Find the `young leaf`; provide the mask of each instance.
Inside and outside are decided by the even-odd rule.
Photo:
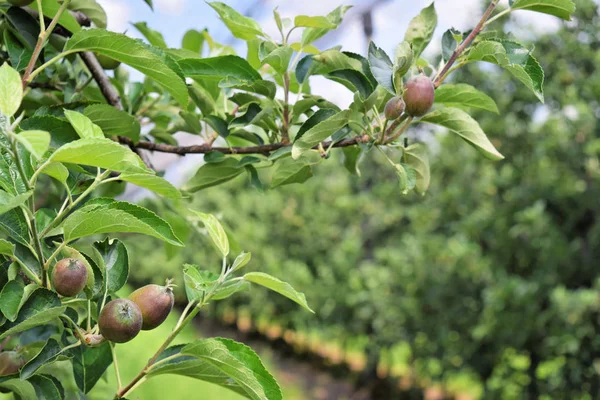
[[[176,199],[181,197],[181,192],[169,182],[163,178],[157,175],[145,174],[124,173],[119,176],[120,180],[131,183],[135,185],[152,191],[164,197]]]
[[[251,253],[243,252],[237,256],[232,265],[231,268],[232,273],[237,271],[242,268],[250,262],[251,258]]]
[[[429,158],[426,146],[420,142],[409,146],[405,149],[406,165],[412,168],[416,171],[416,182],[415,189],[417,193],[424,195],[429,187],[430,181],[430,173]]]
[[[93,243],[93,248],[96,255],[96,259],[99,263],[103,272],[103,290],[109,293],[115,293],[124,286],[127,281],[129,274],[129,261],[127,249],[120,240],[107,238],[103,241],[98,241]]]
[[[89,138],[90,139],[104,139],[104,134],[102,130],[99,126],[95,124],[87,117],[81,113],[69,110],[64,110],[65,117],[66,117],[80,137],[83,139]]]
[[[15,378],[4,381],[0,381],[0,388],[3,392],[6,391],[11,392],[18,396],[19,399],[37,399],[36,393],[32,384],[27,381]]]
[[[21,81],[21,77],[19,73],[5,62],[0,68],[0,114],[3,114],[8,117],[12,116],[16,113],[20,106],[23,95],[23,89]]]
[[[155,47],[164,49],[168,48],[163,36],[161,33],[148,27],[146,22],[140,22],[136,23],[131,23],[148,41],[151,45]]]
[[[361,157],[363,153],[363,149],[358,146],[352,146],[343,148],[344,160],[344,166],[352,175],[361,176],[360,171],[358,165]]]
[[[527,49],[518,43],[512,41],[499,39],[493,39],[479,42],[472,47],[467,58],[468,61],[483,61],[492,63],[500,66],[510,72],[535,94],[542,103],[544,102],[543,88],[544,76],[544,72],[537,60],[531,55],[531,51]]]
[[[458,43],[457,39],[456,41],[457,31],[451,28],[444,33],[442,37],[442,57],[444,62],[448,61],[457,47]]]
[[[0,191],[0,214],[3,214],[25,203],[25,202],[32,195],[32,191],[28,192],[14,196],[4,191]]]
[[[69,176],[69,172],[67,168],[63,164],[56,162],[52,162],[47,165],[42,171],[42,173],[52,177],[65,185]]]
[[[51,141],[51,137],[49,133],[44,131],[23,131],[16,135],[15,134],[16,139],[38,160],[42,158],[48,149]]]
[[[70,163],[103,168],[119,172],[144,173],[151,173],[140,158],[133,152],[129,149],[107,138],[100,139],[80,139],[67,144],[59,148],[49,159],[56,162]]]
[[[240,175],[244,170],[238,167],[238,161],[233,158],[227,158],[225,161],[217,163],[208,163],[201,166],[191,180],[187,184],[185,189],[191,192],[195,192],[212,186],[215,186],[228,181]]]
[[[188,101],[188,92],[184,81],[177,73],[167,66],[161,56],[156,54],[143,44],[136,40],[120,34],[99,29],[89,29],[80,31],[71,37],[65,46],[64,50],[69,52],[92,51],[102,54],[131,66],[155,81],[173,96],[181,105],[186,106]]]
[[[570,20],[575,10],[575,3],[571,0],[512,0],[510,5],[513,10],[528,10],[552,15],[565,20]]]
[[[504,158],[489,140],[476,121],[464,111],[454,108],[443,108],[432,112],[424,116],[420,121],[442,126],[457,134],[488,158],[495,160],[500,160]]]
[[[2,239],[0,239],[0,254],[12,257],[14,254],[15,245],[12,243],[6,240]]]
[[[437,15],[433,1],[429,6],[421,10],[420,14],[412,19],[405,34],[404,40],[410,43],[414,52],[414,58],[417,59],[430,42],[433,36],[434,31],[437,25]]]
[[[244,275],[243,279],[250,282],[263,286],[280,294],[286,297],[300,305],[307,310],[313,313],[314,312],[308,305],[304,294],[296,291],[294,288],[287,283],[267,274],[259,272],[252,272]]]
[[[495,102],[491,97],[472,86],[467,84],[444,84],[435,91],[435,103],[443,104],[450,107],[457,107],[462,108],[464,107],[480,109],[500,114]]]
[[[395,94],[393,79],[393,64],[388,55],[382,49],[377,47],[372,41],[369,46],[368,55],[369,63],[373,74],[378,83],[391,93]]]
[[[346,110],[340,112],[310,128],[301,138],[294,143],[292,150],[292,157],[297,160],[301,155],[332,135],[347,125],[350,117],[350,111]]]
[[[282,74],[286,72],[288,68],[289,64],[293,51],[290,47],[286,46],[281,46],[276,49],[268,54],[262,61],[263,64],[267,64],[274,68],[278,72]]]
[[[15,321],[6,323],[0,327],[0,340],[10,335],[30,329],[37,326],[42,325],[55,319],[64,313],[66,307],[62,306],[60,301],[55,293],[43,288],[39,288],[32,293],[20,309],[18,317]]]
[[[25,288],[24,284],[16,280],[12,280],[6,284],[0,293],[0,311],[9,321],[14,322],[17,318]]]
[[[416,171],[412,168],[406,165],[402,164],[395,164],[396,173],[399,179],[400,189],[403,194],[407,194],[415,188],[417,178]]]
[[[300,15],[295,17],[294,22],[295,27],[309,27],[314,28],[335,29],[337,25],[324,16],[312,16]]]
[[[393,68],[393,80],[395,89],[395,93],[400,94],[403,86],[402,79],[410,69],[412,65],[415,55],[412,45],[408,41],[403,41],[395,48]]]
[[[200,218],[212,239],[215,245],[219,250],[224,258],[226,256],[229,254],[229,243],[227,235],[225,231],[217,218],[212,215],[190,210],[197,216]]]
[[[286,158],[277,162],[275,168],[271,184],[271,188],[294,183],[303,183],[313,176],[312,171],[312,165],[317,164],[323,160],[317,151],[313,152],[305,153],[298,159]]]
[[[106,198],[99,198],[90,201],[66,218],[60,226],[64,231],[65,240],[69,242],[82,237],[103,233],[110,233],[127,232],[144,234],[158,238],[176,246],[183,246],[172,230],[168,223],[149,210],[131,203],[118,201]]]
[[[95,124],[101,128],[105,135],[110,136],[122,136],[130,138],[136,142],[139,140],[141,128],[139,121],[131,115],[114,107],[104,104],[97,104],[86,107],[82,113]]]
[[[226,4],[219,2],[212,2],[207,4],[212,7],[219,15],[222,20],[233,35],[237,38],[244,40],[250,40],[254,39],[258,36],[265,36],[259,23],[248,17],[242,15]]]
[[[323,36],[333,29],[337,28],[342,21],[344,16],[351,6],[339,6],[327,15],[326,17],[331,23],[330,27],[325,28],[319,27],[310,28],[306,28],[303,33],[301,41],[301,46],[303,47],[315,41]]]
[[[105,370],[113,363],[112,355],[109,342],[106,342],[97,347],[89,347],[82,345],[70,351],[73,356],[73,371],[76,383],[80,390],[87,394],[104,374]]]

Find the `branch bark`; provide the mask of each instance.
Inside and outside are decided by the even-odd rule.
[[[455,50],[434,81],[435,88],[439,87],[443,81],[458,57],[467,49],[476,37],[483,29],[485,23],[492,13],[498,4],[500,0],[492,0],[485,12],[476,26],[467,37]]]
[[[86,65],[108,103],[114,107],[120,110],[122,109],[120,95],[113,86],[101,65],[93,53],[89,52],[78,53]]]
[[[182,155],[191,154],[204,154],[212,152],[220,152],[224,154],[260,154],[267,155],[277,150],[287,146],[292,146],[288,143],[281,142],[257,146],[237,147],[213,147],[208,144],[185,146],[176,146],[145,141],[140,141],[136,143],[131,139],[124,137],[119,137],[119,142],[129,146],[133,146],[138,149],[143,149],[151,151]],[[328,141],[320,143],[325,149],[331,146],[335,148],[341,148],[369,142],[371,138],[367,135],[363,135],[341,140],[337,142]],[[316,145],[312,149],[318,149],[320,145]]]

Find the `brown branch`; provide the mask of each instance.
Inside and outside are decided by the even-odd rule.
[[[120,95],[113,86],[109,78],[93,53],[89,52],[83,52],[79,54],[89,70],[103,95],[109,104],[120,110],[122,109]]]
[[[133,146],[138,149],[143,149],[151,151],[169,153],[181,155],[192,154],[204,154],[215,151],[225,154],[262,154],[267,155],[277,150],[287,146],[291,146],[290,144],[281,142],[257,146],[239,147],[212,147],[208,144],[185,146],[176,146],[145,141],[140,141],[136,143],[131,139],[124,137],[119,137],[119,142],[129,146]],[[367,134],[346,139],[337,142],[327,141],[320,144],[325,148],[331,147],[338,148],[352,146],[361,143],[366,143],[371,140]],[[318,149],[319,145],[315,145],[312,149]]]
[[[472,43],[475,38],[482,30],[486,21],[491,15],[495,8],[499,2],[499,0],[492,0],[490,4],[484,13],[482,17],[476,26],[472,31],[467,37],[453,53],[443,68],[434,80],[434,84],[435,88],[439,87],[443,81],[456,60],[468,47]]]

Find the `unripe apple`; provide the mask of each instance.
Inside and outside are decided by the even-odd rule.
[[[406,85],[403,97],[406,105],[406,112],[413,117],[419,117],[424,115],[429,111],[433,104],[435,96],[435,89],[432,81],[426,76],[420,75],[410,79]]]
[[[7,351],[5,352],[0,352],[0,376],[4,376],[11,375],[18,373],[20,368],[25,364],[25,361],[20,354],[14,351]]]
[[[57,293],[66,297],[72,297],[77,295],[85,287],[88,277],[88,272],[85,265],[80,260],[72,258],[66,258],[57,262],[52,273],[52,283]]]
[[[105,339],[117,343],[124,343],[133,339],[140,331],[142,327],[142,315],[138,306],[133,302],[127,299],[117,299],[107,303],[100,313],[98,323],[101,333]]]
[[[152,284],[139,288],[130,295],[129,299],[137,305],[141,311],[143,319],[142,330],[151,330],[159,326],[165,321],[172,309],[174,304],[174,297],[171,284],[167,283],[167,285],[163,286]]]
[[[405,109],[405,104],[403,99],[399,96],[395,96],[388,101],[385,106],[384,113],[385,117],[390,120],[395,120],[401,116]]]
[[[35,0],[8,0],[8,3],[15,6],[22,7],[30,5]]]
[[[94,53],[96,57],[103,69],[108,70],[114,70],[116,69],[120,66],[121,62],[102,54],[96,53]]]

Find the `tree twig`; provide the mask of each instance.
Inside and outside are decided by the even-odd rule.
[[[450,69],[458,57],[468,48],[475,38],[482,30],[484,27],[485,23],[492,13],[499,2],[499,0],[492,0],[485,12],[476,26],[467,37],[455,50],[447,62],[437,76],[434,81],[434,85],[436,88],[440,86],[443,81],[448,73]]]
[[[185,146],[175,146],[166,144],[144,141],[140,141],[136,143],[131,139],[124,137],[119,137],[119,142],[123,144],[134,146],[135,148],[153,151],[183,155],[190,154],[204,154],[215,151],[227,154],[263,154],[267,155],[277,150],[287,146],[292,146],[288,143],[280,142],[276,143],[256,146],[238,147],[212,147],[208,144]],[[368,135],[362,135],[350,138],[335,142],[329,141],[321,143],[323,147],[327,148],[331,146],[336,148],[352,146],[361,143],[367,143],[370,139]],[[312,148],[316,149],[320,146],[317,145]]]

